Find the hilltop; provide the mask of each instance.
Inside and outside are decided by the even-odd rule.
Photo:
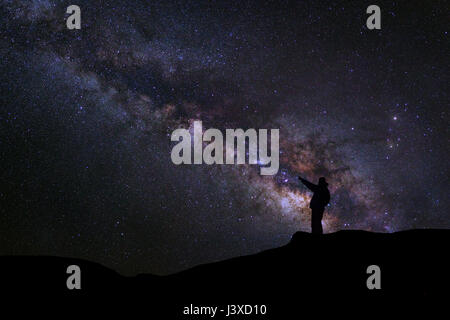
[[[318,236],[300,232],[295,233],[289,243],[282,247],[272,249],[255,254],[198,266],[172,275],[162,276],[143,274],[132,277],[126,277],[98,264],[78,259],[52,257],[10,256],[0,257],[2,290],[42,297],[100,296],[136,302],[144,301],[152,308],[175,314],[170,318],[180,315],[185,306],[240,304],[258,305],[265,304],[271,314],[295,314],[299,307],[322,302],[345,303],[392,303],[416,301],[428,301],[448,297],[449,277],[448,245],[450,238],[450,230],[412,230],[389,234],[358,231],[344,231]],[[66,270],[68,265],[78,265],[81,270],[82,289],[69,291],[66,287]],[[371,265],[379,266],[381,274],[381,290],[368,290],[366,283],[368,277],[367,268]]]

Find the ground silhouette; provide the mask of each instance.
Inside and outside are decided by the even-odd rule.
[[[317,236],[302,232],[295,233],[289,243],[282,247],[268,250],[257,254],[198,266],[172,275],[162,276],[143,274],[132,277],[125,277],[101,265],[83,260],[66,258],[5,256],[0,258],[0,266],[2,290],[12,296],[26,294],[35,300],[56,301],[65,297],[109,298],[140,305],[152,310],[152,314],[160,313],[164,315],[163,319],[178,319],[183,307],[191,304],[214,305],[239,304],[266,304],[272,319],[300,314],[304,306],[311,307],[315,304],[340,305],[351,307],[368,304],[380,307],[393,304],[431,301],[448,297],[450,265],[445,253],[450,236],[450,230],[412,230],[390,234],[359,231],[343,231]],[[66,285],[66,267],[72,264],[79,265],[82,271],[82,290],[67,290]],[[366,271],[369,265],[378,265],[381,270],[381,290],[369,290],[366,285],[368,275]]]

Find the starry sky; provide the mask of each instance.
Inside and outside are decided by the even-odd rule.
[[[382,12],[382,30],[368,30],[366,9],[372,1],[178,1],[110,0],[106,1],[0,0],[0,155],[2,166],[0,177],[0,254],[56,255],[82,258],[101,263],[126,275],[145,273],[167,274],[200,264],[252,253],[286,244],[295,230],[310,231],[309,191],[297,181],[298,174],[314,182],[321,176],[327,177],[332,198],[323,220],[324,232],[353,229],[387,232],[416,228],[450,228],[448,189],[449,179],[449,46],[448,1],[376,1]],[[257,165],[174,165],[171,161],[171,133],[178,128],[190,128],[195,120],[201,120],[206,128],[280,128],[280,170],[275,176],[261,176]],[[81,6],[82,30],[67,30],[65,9],[72,4]]]

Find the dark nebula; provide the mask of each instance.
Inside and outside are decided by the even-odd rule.
[[[285,244],[296,230],[309,231],[310,212],[308,205],[311,194],[297,182],[298,174],[314,181],[326,175],[333,198],[323,220],[325,233],[349,228],[386,232],[415,228],[450,228],[448,190],[449,180],[449,70],[448,1],[378,1],[382,14],[382,30],[367,30],[367,1],[103,1],[77,1],[82,13],[82,30],[67,30],[65,19],[68,2],[47,0],[0,0],[0,154],[2,166],[0,177],[0,254],[56,255],[82,258],[98,262],[128,275],[143,272],[166,274],[199,264],[251,253]],[[172,130],[189,126],[196,120],[203,120],[203,128],[280,128],[280,170],[276,176],[261,176],[256,165],[174,165],[170,160]]]

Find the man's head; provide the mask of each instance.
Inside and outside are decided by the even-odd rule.
[[[323,186],[324,187],[328,186],[328,182],[327,184],[325,177],[320,177],[319,180],[319,186]]]

